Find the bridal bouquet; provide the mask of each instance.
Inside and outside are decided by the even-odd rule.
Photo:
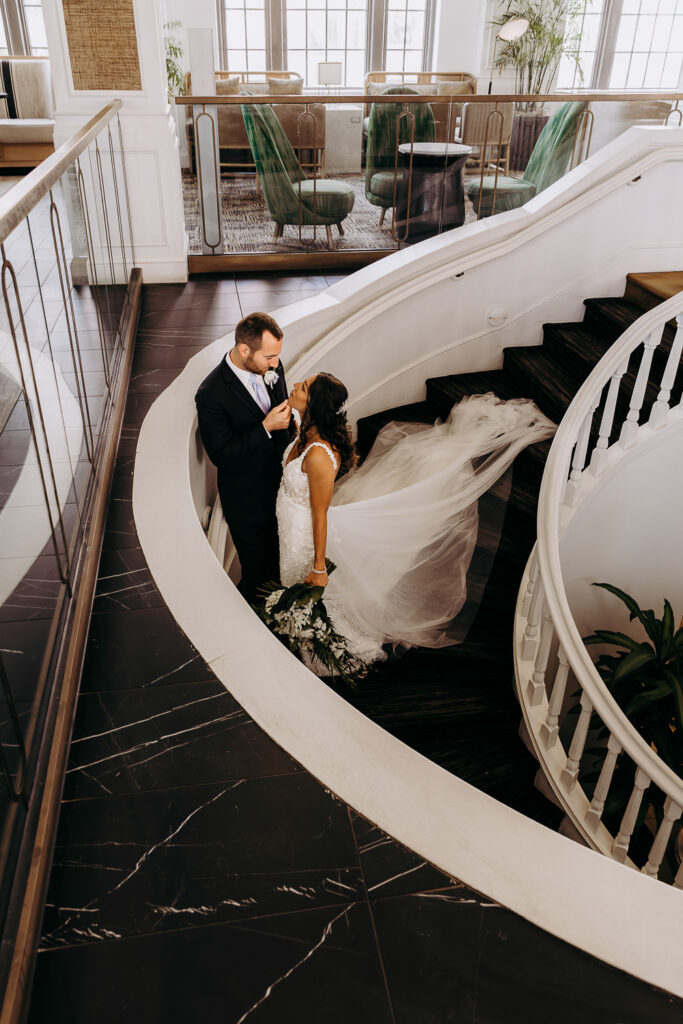
[[[320,675],[337,676],[350,686],[355,686],[355,677],[364,673],[365,667],[362,662],[349,652],[345,638],[337,632],[329,616],[323,600],[324,588],[301,583],[285,588],[278,583],[268,583],[258,591],[264,603],[254,607],[261,619],[289,650]],[[326,565],[329,577],[336,567],[328,559]]]

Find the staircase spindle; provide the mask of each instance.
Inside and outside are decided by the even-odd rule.
[[[559,716],[563,705],[569,668],[567,657],[561,645],[558,650],[558,666],[553,685],[545,722],[541,724],[540,731],[541,739],[546,749],[552,748],[557,740],[559,733]]]
[[[591,701],[584,690],[580,700],[581,711],[572,739],[567,761],[559,779],[567,790],[571,790],[577,781],[580,763],[583,754],[593,708]]]
[[[598,404],[597,401],[591,410],[586,416],[580,429],[574,451],[572,466],[564,498],[565,505],[572,507],[575,502],[581,476],[586,464],[586,458],[593,417]]]
[[[522,645],[522,660],[532,660],[535,656],[538,643],[539,624],[542,612],[544,597],[542,580],[539,575],[536,580],[533,592]]]
[[[634,442],[639,423],[639,418],[648,381],[654,352],[660,342],[664,325],[661,328],[651,334],[644,340],[643,351],[635,384],[632,393],[628,415],[622,426],[620,441],[622,447],[627,447]]]
[[[675,803],[671,797],[667,797],[664,804],[664,815],[651,848],[647,863],[641,868],[642,872],[652,877],[657,877],[672,830],[674,824],[681,815],[683,809],[680,804]]]
[[[675,381],[683,348],[683,313],[676,316],[677,328],[675,337],[662,378],[658,397],[652,408],[649,421],[653,427],[658,427],[663,421],[669,409],[669,404],[671,396],[671,390]]]
[[[612,847],[612,858],[623,863],[627,856],[631,838],[644,793],[651,781],[648,775],[641,768],[637,768],[634,781],[634,786],[620,824],[620,829]]]
[[[600,822],[611,783],[618,756],[621,752],[622,746],[611,733],[607,745],[607,751],[589,809],[586,814],[585,823],[588,828],[595,829]]]
[[[522,606],[522,617],[527,618],[528,616],[539,570],[538,553],[537,546],[535,546],[532,557],[527,584]]]
[[[602,470],[614,423],[615,410],[622,378],[626,369],[625,365],[611,377],[607,396],[600,425],[598,441],[592,455],[590,467],[593,475],[597,476]]]
[[[544,601],[540,640],[534,664],[532,675],[527,685],[527,697],[531,706],[537,706],[542,700],[546,693],[545,684],[545,677],[551,644],[555,634],[553,623],[548,605]]]

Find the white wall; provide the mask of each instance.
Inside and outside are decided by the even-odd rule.
[[[485,25],[487,18],[487,4],[470,0],[438,0],[435,21],[435,36],[432,65],[433,70],[442,71],[465,71],[480,76],[482,72],[482,62],[487,63],[482,55]]]
[[[627,610],[617,598],[590,585],[594,582],[609,582],[631,594],[643,608],[652,608],[661,617],[665,597],[672,602],[677,625],[683,615],[683,561],[680,526],[683,521],[683,475],[679,471],[683,455],[683,420],[682,416],[676,429],[663,431],[599,478],[596,486],[578,507],[561,541],[561,563],[570,606],[582,636],[598,628],[617,629],[639,637],[644,636],[637,623],[629,623]]]

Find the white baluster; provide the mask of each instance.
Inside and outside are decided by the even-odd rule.
[[[540,738],[546,749],[552,748],[557,740],[559,732],[559,717],[563,704],[568,674],[568,660],[561,645],[558,650],[558,664],[545,722],[540,726]]]
[[[639,423],[639,417],[649,377],[654,351],[660,342],[664,324],[658,331],[653,333],[645,339],[640,365],[631,398],[628,415],[622,426],[620,441],[622,447],[627,447],[634,442]]]
[[[535,656],[538,643],[539,624],[542,611],[544,597],[542,580],[539,576],[536,580],[533,592],[522,645],[522,660],[532,660]]]
[[[547,605],[544,601],[540,641],[535,660],[533,673],[527,685],[527,698],[531,706],[537,706],[545,694],[545,677],[551,644],[554,636],[554,625]]]
[[[650,785],[650,779],[642,768],[638,768],[635,775],[634,786],[621,822],[619,832],[614,842],[612,850],[612,858],[623,863],[628,853],[628,848],[642,800],[644,791]]]
[[[528,617],[534,590],[539,571],[538,554],[537,546],[535,546],[532,557],[527,585],[522,607],[522,615],[525,619]]]
[[[583,754],[593,708],[590,700],[584,690],[580,699],[581,712],[573,736],[566,764],[560,776],[560,782],[567,790],[571,790],[575,784],[578,776],[580,762]]]
[[[672,388],[676,378],[683,348],[683,313],[676,316],[677,328],[676,333],[661,382],[660,389],[657,399],[652,408],[648,423],[654,427],[660,426],[668,411]]]
[[[681,806],[673,801],[672,797],[667,797],[664,804],[664,815],[651,849],[647,863],[641,868],[642,872],[652,877],[657,877],[671,833],[674,824],[683,812]]]
[[[611,783],[618,756],[622,749],[621,745],[614,736],[610,735],[607,746],[607,751],[589,810],[586,815],[585,823],[588,828],[595,829],[600,822]]]
[[[590,467],[593,475],[597,476],[602,470],[613,427],[616,406],[621,380],[626,369],[625,365],[611,377],[609,388],[600,424],[598,441],[592,455]]]
[[[564,504],[570,507],[574,505],[582,472],[586,463],[586,456],[593,416],[598,401],[586,416],[580,429],[574,451],[571,470],[564,497]]]

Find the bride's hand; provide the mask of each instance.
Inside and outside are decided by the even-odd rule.
[[[320,573],[311,571],[307,577],[303,581],[304,584],[308,584],[312,586],[318,586],[323,587],[327,586],[329,579],[327,572]]]

